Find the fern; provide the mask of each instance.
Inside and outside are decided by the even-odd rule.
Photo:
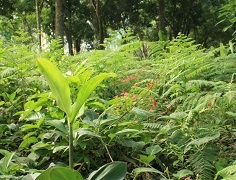
[[[190,164],[193,168],[196,174],[198,174],[201,180],[209,180],[214,179],[215,172],[216,170],[214,165],[214,161],[216,160],[218,156],[219,148],[213,144],[212,143],[208,143],[203,149],[200,149],[190,156],[189,160]]]
[[[159,123],[143,123],[144,127],[144,128],[149,129],[160,129],[163,125]]]
[[[1,78],[5,78],[9,76],[10,76],[15,73],[16,69],[17,68],[7,67],[5,69],[4,67],[2,71],[0,71],[0,76]]]

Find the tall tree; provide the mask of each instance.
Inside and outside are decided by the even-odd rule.
[[[37,31],[38,34],[38,38],[39,46],[40,52],[42,48],[42,44],[41,31],[41,26],[40,21],[41,23],[40,17],[39,2],[39,0],[35,0],[36,12],[36,17],[37,27],[38,33]]]
[[[98,42],[98,49],[103,49],[103,47],[104,46],[100,45],[104,43],[104,31],[103,14],[101,4],[102,2],[99,0],[91,0],[88,2],[90,2],[89,4],[91,8],[92,8],[95,13],[95,21],[96,19],[95,24],[96,28],[95,29],[96,34],[96,38]]]
[[[64,39],[63,41],[64,35],[64,30],[63,26],[64,28],[63,22],[64,24],[64,16],[63,5],[63,1],[61,0],[55,0],[55,37],[56,39],[61,38],[62,44],[64,44]]]
[[[165,0],[159,0],[158,3],[159,19],[159,31],[158,36],[159,34],[159,40],[166,40],[166,33],[165,18]]]
[[[66,13],[68,21],[67,26],[65,26],[66,35],[68,46],[69,54],[72,55],[73,55],[73,51],[72,47],[73,49],[72,34],[72,0],[67,0],[66,3],[67,10]]]

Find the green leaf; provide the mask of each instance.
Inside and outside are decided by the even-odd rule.
[[[4,101],[0,101],[0,106],[4,104],[6,103]]]
[[[64,167],[53,167],[49,169],[48,169],[41,174],[35,179],[38,180],[83,180],[83,179],[82,175],[78,172],[72,169],[71,169]]]
[[[125,178],[127,170],[127,164],[124,162],[122,162],[117,161],[110,163],[106,164],[90,174],[88,178],[88,180],[119,180],[123,180]]]
[[[6,171],[7,170],[12,159],[15,154],[15,152],[8,152],[10,153],[6,153],[8,154],[4,157],[2,165],[2,169],[5,173]]]
[[[77,95],[77,98],[75,102],[72,107],[72,111],[70,119],[73,121],[76,117],[80,109],[86,101],[87,99],[90,95],[101,82],[105,79],[110,77],[114,77],[117,75],[110,73],[102,73],[98,75],[89,80],[83,84],[79,91]]]
[[[154,115],[155,114],[151,113],[148,111],[134,107],[132,110],[132,114],[133,113],[139,117],[140,118],[147,118]]]
[[[65,152],[68,148],[68,146],[57,146],[59,147],[55,147],[53,150],[53,153],[55,153],[59,151],[63,151],[62,150]]]
[[[68,134],[68,131],[65,126],[63,122],[65,121],[63,120],[50,120],[46,122],[49,124],[50,124],[65,134]]]
[[[23,140],[20,145],[18,149],[20,151],[23,149],[27,148],[33,143],[34,143],[38,142],[38,139],[37,138],[33,136],[34,137],[30,137]]]
[[[143,172],[148,173],[146,172],[152,173],[156,173],[162,175],[164,174],[162,172],[158,170],[153,168],[139,167],[140,168],[136,168],[132,171],[135,173],[135,177],[139,174]]]
[[[236,164],[232,164],[234,165],[227,166],[227,167],[223,169],[218,172],[217,173],[214,179],[214,180],[218,179],[218,176],[220,176],[224,178],[225,180],[228,176],[233,175],[235,176],[236,174]]]
[[[124,129],[115,133],[116,135],[121,134],[127,134],[134,133],[137,132],[135,133],[140,132],[139,130],[135,129]]]
[[[154,145],[156,146],[151,146],[146,148],[146,153],[149,155],[154,155],[160,152],[162,149],[159,145]]]
[[[210,136],[208,136],[201,138],[193,140],[189,143],[187,144],[186,148],[191,145],[195,145],[199,147],[200,145],[205,144],[220,137],[220,133],[215,133],[214,135]]]
[[[173,176],[179,179],[185,178],[185,177],[189,176],[193,176],[193,172],[187,169],[183,169],[179,171],[178,170],[177,174],[173,174]]]
[[[156,157],[155,155],[148,155],[150,156],[142,155],[140,153],[139,157],[140,155],[140,161],[148,164],[153,161]]]
[[[47,81],[53,94],[55,95],[59,108],[63,111],[69,116],[70,116],[71,110],[71,106],[70,89],[68,83],[66,79],[56,66],[51,62],[44,58],[38,58],[37,61],[39,68]]]
[[[140,149],[145,146],[145,142],[141,141],[137,142],[133,140],[122,140],[124,141],[120,141],[119,143],[124,146],[126,147],[130,147]]]
[[[80,129],[73,130],[75,131],[73,132],[78,134],[78,138],[79,138],[85,135],[92,137],[101,137],[96,133],[82,128],[78,128]]]

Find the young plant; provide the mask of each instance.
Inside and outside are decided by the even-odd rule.
[[[96,87],[100,85],[103,80],[110,77],[115,77],[115,74],[111,73],[102,73],[88,80],[81,85],[77,94],[76,100],[72,103],[71,96],[71,89],[70,89],[68,81],[54,64],[46,59],[42,58],[38,58],[40,59],[37,59],[37,63],[40,70],[49,84],[50,88],[56,99],[58,106],[62,111],[66,113],[66,117],[68,125],[69,131],[68,133],[69,137],[69,168],[73,169],[73,139],[74,141],[73,132],[73,126],[75,121],[80,114],[83,110],[83,106],[86,101],[90,95],[95,89]],[[123,167],[125,167],[125,168],[122,169],[126,169],[126,165],[125,163],[117,163],[119,164]],[[44,176],[46,177],[49,173],[45,171]],[[38,177],[41,178],[42,176]]]

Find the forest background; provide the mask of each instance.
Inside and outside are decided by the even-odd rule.
[[[236,57],[235,51],[236,29],[236,2],[232,0],[211,0],[207,1],[193,0],[112,0],[7,0],[0,0],[0,144],[0,179],[7,179],[84,179],[174,179],[216,179],[236,179],[235,147],[236,134],[235,123],[236,111],[235,107]]]

